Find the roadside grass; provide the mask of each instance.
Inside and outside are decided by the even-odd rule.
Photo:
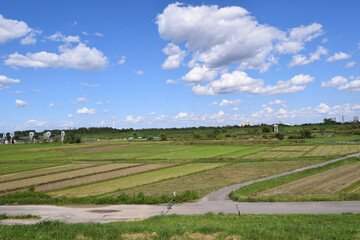
[[[156,204],[167,203],[174,197],[171,195],[145,196],[143,193],[139,192],[133,195],[129,195],[124,193],[114,196],[76,197],[69,197],[53,198],[46,193],[42,192],[38,192],[29,190],[24,192],[17,192],[4,196],[0,196],[0,205],[31,205],[38,204],[65,205],[87,205],[118,204]],[[199,198],[198,194],[193,191],[185,191],[177,194],[176,201],[179,202],[187,202],[192,201]]]
[[[186,175],[208,170],[210,169],[219,167],[225,165],[222,163],[195,163],[193,164],[187,164],[143,173],[105,181],[71,188],[50,192],[50,195],[57,197],[61,197],[65,196],[70,197],[80,197],[89,196],[100,195],[116,191],[118,190],[130,188],[146,184],[162,181],[167,179],[176,178]]]
[[[165,180],[157,183],[153,183],[121,191],[118,193],[113,193],[109,195],[115,195],[115,196],[121,193],[132,195],[142,192],[146,195],[152,196],[167,195],[171,195],[173,191],[177,191],[179,193],[189,190],[197,192],[200,198],[211,192],[222,188],[243,182],[270,176],[276,174],[286,171],[292,170],[322,162],[322,160],[303,160],[301,161],[282,161],[260,162],[253,162],[235,163],[210,170],[174,179]]]
[[[42,218],[40,216],[30,215],[12,215],[0,214],[0,220],[13,219],[38,219]]]
[[[281,177],[265,181],[252,184],[239,189],[231,193],[229,196],[232,200],[237,201],[247,201],[251,202],[266,201],[270,202],[275,201],[319,201],[330,200],[328,201],[337,200],[360,200],[360,194],[347,194],[335,195],[307,196],[306,197],[300,196],[286,195],[264,196],[256,196],[257,193],[272,188],[303,178],[328,170],[351,163],[360,161],[360,159],[355,157],[354,157],[326,165],[322,167],[307,170],[300,172],[295,173]]]
[[[164,217],[158,216],[140,221],[130,222],[120,222],[104,224],[68,224],[56,221],[56,222],[47,221],[32,225],[0,226],[0,235],[2,239],[24,240],[31,239],[79,239],[77,240],[87,239],[173,239],[277,239],[358,239],[360,234],[360,214],[299,215],[245,215],[239,216],[207,213],[206,215],[196,216],[171,215]]]

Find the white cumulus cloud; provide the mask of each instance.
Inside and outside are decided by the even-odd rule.
[[[27,102],[22,100],[16,100],[15,103],[17,107],[25,107],[31,105]]]
[[[248,76],[245,72],[239,71],[234,71],[231,73],[226,73],[222,74],[219,80],[215,80],[204,86],[199,84],[192,87],[192,91],[197,95],[214,95],[234,93],[240,93],[247,92],[251,94],[265,95],[284,94],[296,92],[304,90],[306,88],[306,84],[314,81],[314,78],[309,75],[305,75],[301,74],[295,76],[291,79],[287,81],[279,80],[275,86],[265,86],[263,79],[255,79]]]
[[[349,68],[353,67],[356,63],[355,61],[349,61],[351,62],[347,62],[345,68]]]
[[[347,79],[345,77],[341,76],[337,76],[333,77],[330,81],[326,82],[322,82],[321,87],[334,87],[340,85],[346,84],[347,83]]]
[[[79,114],[87,114],[89,115],[94,114],[96,113],[96,109],[94,108],[89,109],[85,107],[81,109],[80,109],[77,110],[78,115]]]
[[[243,101],[239,99],[233,100],[229,100],[223,99],[222,102],[219,103],[219,106],[236,106],[244,103]]]
[[[0,44],[3,43],[19,38],[24,37],[26,34],[30,33],[32,29],[24,22],[5,18],[0,13]]]
[[[312,54],[311,52],[309,57],[307,57],[301,54],[296,55],[292,56],[292,60],[289,64],[289,67],[292,67],[301,65],[305,65],[313,62],[320,59],[322,55],[327,55],[328,53],[327,49],[321,46],[318,46],[317,50],[314,52]]]
[[[327,62],[332,62],[341,60],[350,58],[352,56],[343,52],[338,52],[340,53],[335,53],[334,55],[329,57],[327,60]]]
[[[162,68],[165,69],[174,69],[179,67],[184,58],[186,54],[186,52],[182,50],[176,45],[172,43],[169,43],[163,50],[163,51],[168,57],[162,65]]]
[[[44,51],[36,53],[28,53],[25,55],[20,54],[16,52],[9,55],[7,59],[4,61],[5,65],[16,67],[21,67],[44,68],[51,67],[56,68],[60,67],[71,68],[82,70],[101,70],[107,67],[108,61],[107,57],[103,55],[103,53],[95,48],[88,48],[85,44],[79,43],[76,47],[72,48],[68,46],[60,46],[59,49],[60,54],[53,53],[49,53]]]
[[[4,89],[2,88],[7,88],[12,84],[16,84],[20,83],[20,80],[17,79],[13,79],[3,75],[0,75],[0,90]]]

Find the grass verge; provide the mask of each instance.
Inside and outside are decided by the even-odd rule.
[[[69,224],[58,222],[52,222],[48,221],[33,225],[0,226],[0,235],[2,239],[24,240],[29,239],[122,239],[240,239],[340,239],[358,239],[360,232],[359,222],[360,218],[360,214],[320,215],[248,215],[238,216],[207,213],[201,216],[190,216],[172,215],[164,217],[153,217],[142,221],[128,222],[121,222],[106,224]]]
[[[254,196],[255,193],[262,191],[296,180],[318,173],[353,162],[360,161],[360,158],[354,157],[323,166],[318,168],[306,170],[302,172],[295,173],[281,177],[269,180],[262,182],[255,183],[232,192],[229,196],[232,200],[237,201],[247,201],[252,202],[269,201],[267,202],[283,201],[287,202],[292,201],[328,201],[351,200],[360,200],[360,194],[355,193],[347,194],[349,193],[344,193],[336,195],[328,195],[306,196],[279,195],[267,196]]]
[[[11,216],[4,214],[0,214],[0,220],[13,219],[38,219],[42,218],[40,216],[30,215],[23,215]]]
[[[156,204],[167,203],[172,199],[172,195],[146,196],[141,192],[134,195],[130,195],[122,193],[117,196],[85,197],[78,197],[80,198],[71,197],[53,198],[49,195],[42,192],[27,191],[25,192],[18,192],[4,196],[0,196],[0,205],[29,205],[40,204],[63,205],[87,205],[94,204],[98,205],[103,204]],[[198,194],[193,191],[186,191],[177,194],[176,202],[186,202],[194,200],[199,198]]]

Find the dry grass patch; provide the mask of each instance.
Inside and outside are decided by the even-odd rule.
[[[277,158],[288,158],[299,157],[303,155],[305,153],[303,152],[282,152],[268,151],[264,151],[262,152],[261,152],[244,157],[246,159],[260,159]]]
[[[256,196],[284,195],[294,195],[303,196],[321,194],[334,194],[339,191],[355,182],[360,180],[360,163],[353,163],[345,165],[307,177],[291,182],[263,191],[257,193]]]
[[[84,168],[86,169],[75,170],[41,176],[23,179],[11,181],[3,183],[0,183],[0,192],[19,189],[29,187],[29,186],[43,184],[62,180],[67,179],[94,174],[102,172],[105,172],[137,165],[138,164],[132,163],[115,163],[111,164],[107,164],[99,166]]]
[[[181,165],[153,171],[143,173],[120,178],[110,180],[98,183],[95,183],[77,187],[55,191],[49,194],[56,196],[60,196],[79,197],[99,195],[120,190],[157,182],[190,174],[203,171],[222,166],[225,164],[219,163],[197,163],[191,164]]]
[[[90,183],[99,182],[111,179],[139,173],[153,170],[173,166],[177,164],[161,163],[158,164],[150,164],[132,167],[124,169],[117,170],[104,173],[95,174],[93,175],[87,176],[71,179],[61,181],[42,185],[36,187],[36,191],[51,191],[59,189],[81,185],[90,184]]]
[[[279,146],[281,147],[277,147],[270,150],[271,151],[291,151],[302,152],[306,152],[310,151],[314,148],[316,147],[314,146]]]
[[[305,155],[308,156],[323,156],[340,155],[344,155],[360,152],[360,145],[330,145],[326,146],[318,146],[314,149]]]
[[[43,168],[32,170],[15,173],[3,175],[0,176],[0,182],[7,182],[19,179],[29,178],[37,176],[46,175],[54,173],[64,172],[88,167],[101,165],[105,163],[81,163],[79,164],[70,164],[58,166],[53,167]]]

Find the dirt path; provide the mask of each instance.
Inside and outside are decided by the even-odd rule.
[[[324,166],[328,164],[343,160],[350,157],[360,157],[360,153],[341,158],[287,172],[269,177],[231,186],[211,193],[195,203],[175,204],[168,214],[180,214],[184,215],[203,214],[209,212],[231,214],[238,214],[236,204],[239,208],[241,214],[332,214],[349,213],[360,214],[360,201],[322,202],[258,202],[254,203],[244,202],[239,203],[231,201],[228,197],[229,193],[241,187],[249,185],[253,183],[275,178],[306,170]],[[101,206],[86,206],[72,207],[41,205],[13,206],[0,206],[0,214],[13,215],[26,215],[28,214],[41,216],[40,220],[3,220],[0,224],[31,224],[47,220],[58,220],[70,223],[77,223],[81,222],[86,223],[96,222],[103,223],[118,221],[129,221],[138,220],[161,214],[161,211],[166,210],[166,204],[160,205],[123,205]]]

